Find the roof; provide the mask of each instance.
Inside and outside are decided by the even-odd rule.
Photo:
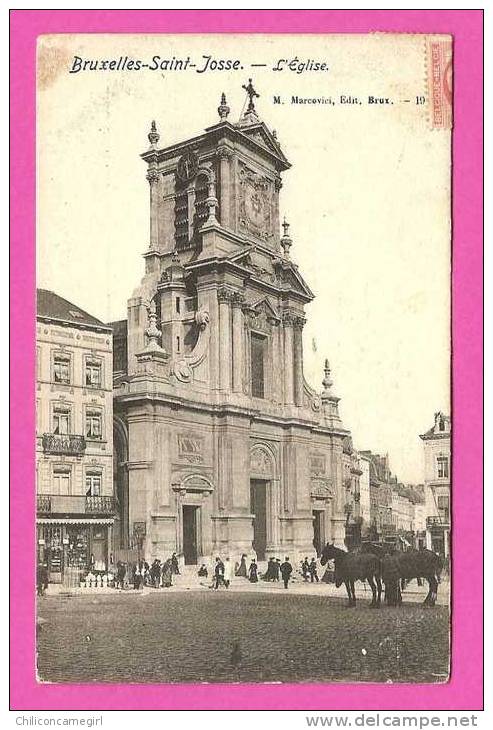
[[[37,316],[39,317],[57,320],[69,324],[79,327],[95,327],[110,330],[111,328],[100,320],[89,314],[84,310],[64,298],[49,290],[43,289],[37,289]]]

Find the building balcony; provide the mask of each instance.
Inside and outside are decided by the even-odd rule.
[[[80,456],[84,454],[86,447],[86,441],[83,435],[69,434],[59,434],[45,433],[42,437],[43,452],[51,454],[59,454]]]
[[[115,514],[116,510],[116,505],[114,497],[110,496],[61,495],[37,495],[37,513],[40,515],[88,515],[92,516],[99,515],[103,515],[110,516]]]
[[[449,528],[449,520],[438,516],[428,516],[426,519],[426,523],[427,529],[436,528]]]

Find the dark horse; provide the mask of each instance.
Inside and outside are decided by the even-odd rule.
[[[397,550],[392,553],[392,559],[397,568],[398,574],[403,589],[406,583],[413,579],[423,578],[427,580],[429,587],[428,593],[424,601],[424,605],[434,606],[436,601],[440,575],[443,565],[440,556],[433,552],[427,549],[416,550],[410,549],[406,551],[399,551]],[[372,554],[382,559],[388,555],[388,550],[382,546],[374,543],[363,543],[361,547],[362,554]]]
[[[349,606],[356,606],[356,600],[354,584],[356,580],[368,581],[371,589],[373,598],[371,604],[371,608],[380,607],[382,586],[381,579],[380,561],[378,557],[372,554],[348,553],[328,543],[322,551],[321,564],[325,565],[330,558],[335,560],[335,586],[340,587],[344,582],[349,600]]]

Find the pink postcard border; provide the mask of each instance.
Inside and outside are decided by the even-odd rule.
[[[482,330],[482,131],[482,69],[483,18],[481,10],[253,10],[169,10],[17,10],[11,11],[11,379],[11,475],[10,498],[11,549],[11,710],[108,710],[213,709],[286,710],[480,710],[483,705],[483,623],[482,590],[483,569]],[[360,33],[371,32],[451,33],[454,37],[453,229],[453,447],[454,501],[453,592],[452,672],[450,682],[443,685],[194,685],[140,685],[131,693],[126,685],[40,685],[34,679],[34,554],[34,448],[35,238],[35,53],[37,35],[52,33]]]

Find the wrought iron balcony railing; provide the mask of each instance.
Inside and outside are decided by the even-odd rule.
[[[426,519],[426,523],[428,528],[433,527],[449,527],[449,519],[444,516],[428,516]]]
[[[85,436],[73,434],[57,434],[45,433],[42,437],[42,442],[44,453],[72,455],[81,455],[85,452],[86,446]]]
[[[37,495],[37,513],[47,513],[51,512],[51,497],[47,495]]]
[[[86,496],[85,509],[86,513],[97,514],[113,514],[116,510],[115,499],[110,496]]]
[[[116,500],[111,496],[60,495],[37,495],[37,510],[38,514],[78,515],[111,515],[116,513]]]

